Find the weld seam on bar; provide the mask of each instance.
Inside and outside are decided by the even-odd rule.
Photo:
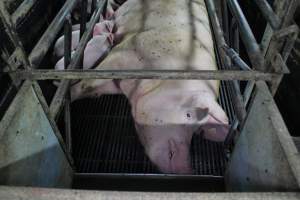
[[[179,79],[186,80],[190,79],[199,80],[260,80],[270,81],[281,73],[267,73],[256,71],[225,70],[195,70],[191,71],[177,70],[116,70],[80,70],[76,69],[74,70],[19,70],[11,73],[17,76],[21,79],[42,80],[49,80],[65,79],[69,80],[86,79],[159,79],[164,80]]]
[[[34,68],[39,65],[42,60],[48,51],[48,50],[56,38],[57,34],[61,29],[64,24],[65,19],[68,14],[72,11],[78,1],[79,0],[68,0],[63,6],[50,25],[38,42],[32,51],[29,56],[29,60],[33,68]]]

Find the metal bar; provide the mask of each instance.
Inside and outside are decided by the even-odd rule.
[[[239,33],[238,26],[236,22],[236,20],[234,17],[231,22],[231,27],[230,25],[231,33],[231,41],[230,39],[231,44],[230,44],[234,50],[238,53],[239,53],[239,48],[240,50],[239,43]]]
[[[30,65],[25,51],[23,47],[23,45],[19,37],[14,24],[13,23],[11,19],[11,17],[7,10],[5,5],[5,1],[0,1],[0,17],[2,21],[5,28],[5,30],[11,40],[16,48],[18,55],[17,53],[17,58],[23,64],[25,68],[29,68]]]
[[[213,192],[209,193],[189,192],[191,193],[183,192],[139,192],[117,191],[110,191],[88,190],[64,189],[40,188],[26,187],[4,186],[0,186],[0,198],[3,199],[18,200],[22,199],[27,200],[29,199],[34,200],[50,200],[71,199],[92,200],[112,199],[135,200],[140,199],[165,200],[180,199],[191,200],[231,200],[235,199],[252,200],[257,200],[261,199],[270,200],[299,200],[300,194],[296,192],[288,192],[274,193],[270,192],[264,193],[259,192],[253,193],[229,193],[219,193]],[[158,178],[162,178],[167,175],[163,175]]]
[[[47,29],[36,45],[32,51],[29,56],[29,60],[31,64],[34,68],[39,65],[44,57],[48,51],[48,50],[56,38],[57,34],[61,29],[64,24],[65,19],[67,15],[71,12],[76,5],[78,0],[67,0],[66,2]]]
[[[224,66],[223,68],[229,69],[231,65],[230,61],[228,55],[227,57],[223,48],[225,46],[227,46],[218,18],[216,14],[215,8],[214,4],[212,0],[207,0],[206,3],[208,12],[216,41],[219,54],[220,54],[221,62]],[[240,95],[241,97],[240,90],[236,90],[234,89],[238,89],[231,84],[230,86],[235,90],[235,95],[231,94],[232,99],[234,102],[234,107],[238,117],[241,117],[245,115],[246,111],[246,109],[241,107],[242,103],[243,102],[237,102],[243,98],[239,98]],[[241,121],[244,119],[240,118],[238,119]],[[237,79],[233,79],[231,80],[235,80]]]
[[[222,16],[223,26],[223,30],[225,38],[225,40],[228,44],[229,40],[229,26],[228,11],[228,7],[226,1],[221,1],[223,10],[222,11]]]
[[[80,18],[81,16],[80,23],[80,37],[81,39],[86,29],[87,15],[87,0],[81,0],[81,14]]]
[[[105,2],[105,0],[101,1],[99,1],[97,5],[97,12],[95,12],[92,16],[89,24],[87,29],[84,34],[79,43],[75,53],[68,68],[69,69],[73,69],[78,68],[78,65],[82,57],[84,49],[90,38],[92,34],[93,29],[95,25],[99,20],[101,14],[104,8]],[[64,102],[65,96],[68,90],[70,83],[71,82],[67,80],[63,80],[59,86],[51,103],[50,108],[51,112],[51,116],[55,118],[59,113]]]
[[[66,155],[66,157],[71,167],[74,169],[74,161],[71,155],[68,151],[61,134],[54,120],[50,115],[50,110],[45,98],[44,97],[41,89],[38,83],[34,81],[32,82],[32,86],[39,101],[44,111],[45,115],[46,115],[53,130],[57,138],[62,149]]]
[[[293,35],[289,36],[284,47],[283,46],[282,55],[284,62],[286,62],[294,46],[299,34],[299,27],[296,25],[292,25],[295,26],[295,31],[291,34]]]
[[[245,45],[248,55],[253,66],[257,70],[263,71],[265,70],[264,59],[261,53],[260,48],[247,21],[237,1],[238,0],[229,0],[227,1],[232,12],[232,13],[237,21],[239,28],[241,37]]]
[[[175,79],[186,80],[190,79],[195,80],[256,80],[254,81],[261,80],[269,81],[273,78],[281,74],[278,73],[267,73],[255,71],[226,70],[193,70],[189,71],[179,70],[80,70],[77,69],[73,70],[21,70],[10,73],[17,76],[21,79],[42,80],[49,80],[65,79],[69,80],[86,79],[155,79],[168,80]]]
[[[94,12],[96,8],[96,6],[97,0],[92,0],[91,9],[91,13],[95,13]]]
[[[65,69],[68,67],[71,61],[71,52],[72,32],[72,24],[71,17],[69,14],[66,18],[64,29],[64,40],[65,38],[64,45],[64,63]],[[70,96],[70,90],[68,90],[66,97],[64,115],[65,127],[66,143],[67,149],[70,154],[72,153],[72,144],[71,125],[71,117],[70,112],[71,108],[70,105],[71,101]]]
[[[34,5],[38,0],[24,0],[14,13],[13,13],[12,17],[12,21],[16,26],[19,22],[20,23],[21,20],[25,18],[26,14],[28,14],[30,10],[31,10]]]
[[[245,70],[252,70],[240,57],[238,53],[233,50],[234,49],[227,47],[229,46],[223,46],[223,48],[228,56],[230,57],[234,64],[236,64],[240,69]]]
[[[279,18],[275,13],[270,5],[267,1],[268,0],[255,0],[255,1],[262,13],[264,17],[268,22],[273,29],[275,30],[279,29],[280,25],[280,20]]]

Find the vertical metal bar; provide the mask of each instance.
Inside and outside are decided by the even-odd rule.
[[[69,14],[66,18],[65,24],[64,27],[64,40],[65,38],[64,45],[64,63],[65,69],[68,67],[71,61],[71,53],[72,33],[72,24],[71,17]],[[72,144],[71,125],[71,116],[70,111],[71,113],[70,101],[71,103],[70,96],[70,89],[69,87],[67,94],[66,93],[65,108],[64,117],[65,125],[66,143],[68,152],[71,154],[72,154]]]
[[[95,13],[94,12],[96,8],[96,6],[97,0],[92,0],[91,9],[91,13]]]
[[[261,53],[260,48],[246,19],[242,10],[241,9],[237,0],[229,0],[227,1],[232,12],[232,13],[236,19],[239,26],[241,37],[244,43],[249,56],[251,62],[254,68],[261,71],[264,71],[265,69],[264,59]]]
[[[87,15],[87,0],[81,0],[81,13],[80,28],[80,37],[81,39],[86,29]]]
[[[228,11],[228,7],[226,1],[223,1],[221,0],[222,4],[222,9],[223,7],[222,13],[223,29],[225,40],[228,44],[229,40],[229,24]]]

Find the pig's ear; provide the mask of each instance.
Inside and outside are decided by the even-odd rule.
[[[215,102],[209,107],[208,117],[206,123],[204,124],[200,127],[201,131],[203,134],[204,138],[212,141],[221,142],[225,140],[227,135],[229,131],[230,126],[228,124],[228,119],[225,113],[221,107]]]

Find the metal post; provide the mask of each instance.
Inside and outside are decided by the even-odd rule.
[[[64,27],[64,36],[65,41],[64,42],[64,55],[64,65],[66,69],[69,65],[71,61],[71,53],[72,33],[72,26],[71,17],[69,14],[66,18],[66,21]],[[70,90],[69,88],[66,96],[65,105],[64,119],[65,123],[66,144],[69,153],[72,154],[72,144],[71,125],[71,120],[70,109],[71,111],[70,102],[71,102],[70,95]]]

